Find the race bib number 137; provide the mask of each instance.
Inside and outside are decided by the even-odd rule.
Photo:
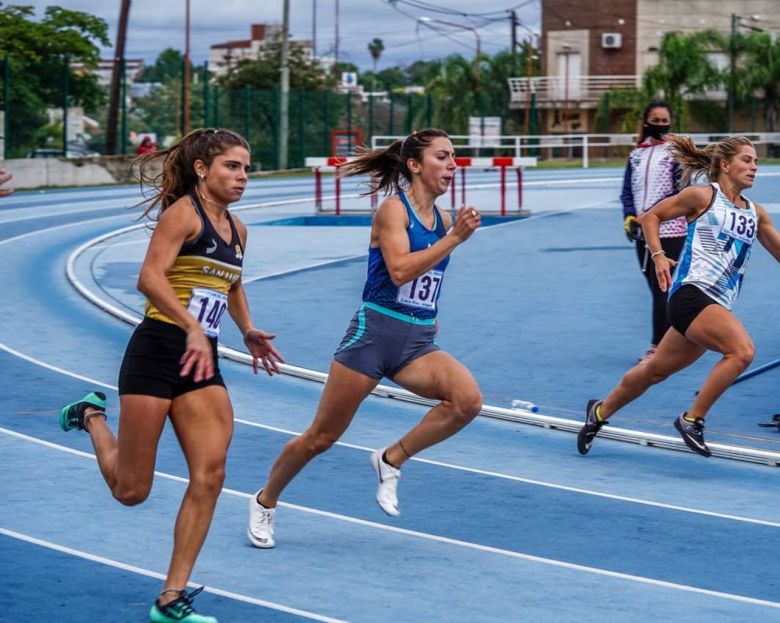
[[[396,300],[398,303],[426,310],[432,310],[436,309],[436,302],[443,276],[443,271],[431,270],[414,280],[405,284],[399,288]]]
[[[193,288],[191,297],[188,306],[188,311],[197,319],[207,336],[212,338],[218,337],[220,330],[220,322],[227,308],[227,295],[220,292],[205,288]]]

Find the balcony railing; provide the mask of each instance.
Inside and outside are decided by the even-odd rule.
[[[603,94],[611,89],[632,88],[639,86],[641,76],[631,75],[614,75],[612,76],[584,76],[568,77],[562,76],[549,76],[526,78],[509,78],[510,100],[512,104],[523,104],[530,99],[530,94],[535,94],[537,103],[566,102],[597,102]]]

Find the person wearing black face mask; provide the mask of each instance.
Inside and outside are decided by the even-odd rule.
[[[666,311],[666,293],[660,289],[638,221],[639,217],[660,201],[677,193],[681,170],[667,149],[666,137],[671,129],[673,114],[670,105],[661,101],[651,101],[644,110],[636,148],[630,153],[626,167],[621,198],[623,209],[625,232],[630,241],[635,244],[640,267],[646,279],[652,295],[652,334],[650,346],[639,361],[645,361],[654,355],[656,347],[669,327]],[[684,247],[687,233],[687,223],[683,217],[661,223],[660,233],[661,243],[666,256],[676,260]]]

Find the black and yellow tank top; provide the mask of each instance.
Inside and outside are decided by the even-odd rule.
[[[231,239],[228,244],[221,238],[203,209],[197,197],[193,194],[190,198],[201,220],[201,231],[199,236],[183,245],[167,277],[179,300],[201,324],[207,336],[216,338],[219,334],[220,322],[227,308],[227,296],[231,286],[241,278],[244,251],[232,217],[227,215],[231,231]],[[145,306],[145,316],[154,319],[175,324],[173,320],[164,314],[147,299]]]

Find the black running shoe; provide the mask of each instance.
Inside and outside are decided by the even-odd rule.
[[[707,457],[711,456],[711,452],[705,443],[703,435],[704,427],[704,420],[700,418],[696,418],[694,422],[690,422],[683,417],[687,414],[684,413],[675,420],[674,425],[680,434],[687,447],[693,451],[703,456]]]
[[[605,422],[598,420],[596,416],[596,409],[602,402],[601,400],[593,399],[587,403],[586,412],[585,424],[579,432],[577,436],[577,449],[580,454],[585,455],[589,452],[593,440],[604,424]]]

